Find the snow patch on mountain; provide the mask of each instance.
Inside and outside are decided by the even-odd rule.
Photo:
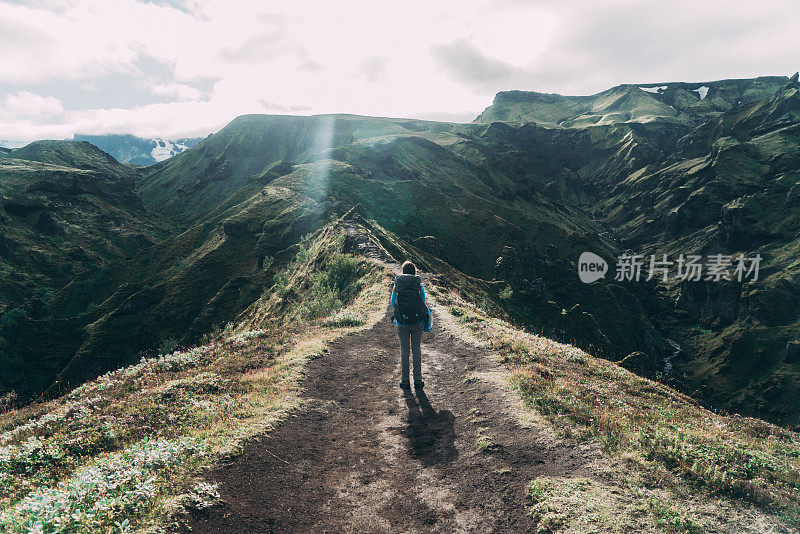
[[[150,152],[151,157],[157,162],[163,161],[189,148],[185,145],[178,142],[174,143],[168,140],[157,138],[152,139],[156,146]]]
[[[666,90],[668,86],[664,85],[663,86],[653,87],[641,87],[640,85],[639,89],[646,92],[653,93],[661,93]]]
[[[709,86],[703,86],[697,89],[694,89],[695,92],[697,92],[701,100],[705,98],[706,97],[709,90]]]

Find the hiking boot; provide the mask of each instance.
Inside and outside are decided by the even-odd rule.
[[[399,384],[399,386],[403,389],[411,389],[410,383],[408,382],[402,382],[402,380]]]
[[[414,384],[414,388],[417,389],[423,389],[424,387],[424,381],[420,380],[421,381],[415,381]]]

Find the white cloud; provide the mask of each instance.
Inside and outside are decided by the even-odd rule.
[[[800,42],[795,38],[800,12],[790,0],[758,3],[730,1],[680,2],[553,0],[403,1],[297,0],[45,0],[22,5],[0,1],[0,106],[0,129],[7,140],[70,136],[74,133],[128,132],[141,135],[205,135],[242,113],[354,113],[389,116],[472,118],[481,112],[498,90],[523,89],[576,94],[590,94],[615,84],[714,79],[772,74],[791,74],[800,55]],[[74,96],[75,87],[83,85],[105,92],[97,105]],[[59,85],[72,87],[70,95],[59,95]],[[107,98],[118,84],[120,101]],[[128,94],[129,107],[124,109],[122,94]],[[131,94],[133,84],[144,94]]]
[[[57,98],[51,97],[45,97],[26,91],[21,91],[17,93],[6,95],[0,103],[0,117],[12,118],[35,119],[47,118],[63,114],[63,108],[61,102]]]
[[[359,67],[359,72],[367,81],[372,82],[379,81],[384,79],[386,68],[386,59],[376,55],[373,55],[362,61]]]
[[[195,88],[184,84],[174,83],[158,84],[153,84],[149,86],[151,92],[156,95],[170,96],[175,98],[180,101],[186,101],[199,100],[202,96],[203,92]]]

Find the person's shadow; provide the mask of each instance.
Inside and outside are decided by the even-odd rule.
[[[448,410],[435,411],[423,390],[417,390],[417,397],[409,390],[405,390],[404,395],[408,410],[408,421],[405,433],[410,443],[410,454],[424,465],[432,465],[451,462],[457,458],[458,452],[454,444],[454,415]]]

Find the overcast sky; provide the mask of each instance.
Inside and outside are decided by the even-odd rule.
[[[0,0],[0,141],[69,138],[75,133],[131,133],[143,136],[206,136],[242,113],[314,114],[336,112],[469,122],[490,103],[496,91],[514,89],[589,95],[620,83],[709,80],[764,75],[790,75],[800,67],[800,8],[795,0],[776,1],[466,0],[288,0]]]

